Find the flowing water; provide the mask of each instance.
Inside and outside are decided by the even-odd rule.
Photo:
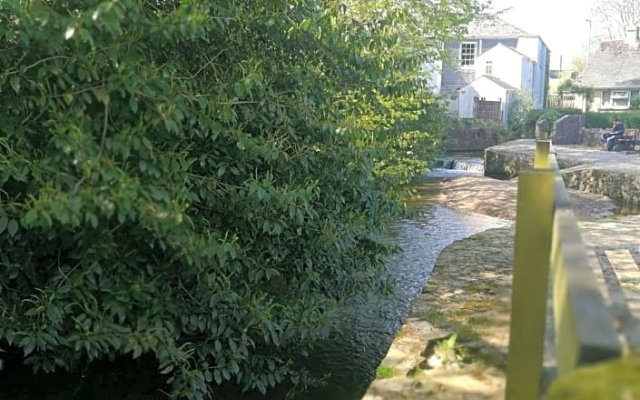
[[[416,214],[411,218],[397,222],[390,229],[390,235],[403,249],[402,253],[391,260],[389,274],[394,282],[395,289],[392,295],[383,296],[378,293],[369,295],[364,302],[351,305],[347,311],[350,317],[349,325],[343,335],[321,346],[313,356],[313,361],[319,370],[329,370],[332,374],[327,387],[305,394],[303,399],[360,400],[374,376],[376,368],[384,356],[403,320],[409,312],[413,301],[426,282],[432,270],[439,252],[451,243],[487,229],[508,226],[511,221],[475,214],[462,213],[434,204],[430,200],[436,191],[436,181],[444,177],[482,174],[482,160],[470,158],[459,160],[445,158],[442,164],[443,168],[438,168],[416,181],[415,186],[421,198],[412,200],[407,204]]]
[[[446,158],[439,160],[436,165],[438,166],[440,170],[452,170],[457,172],[464,171],[467,173],[473,173],[482,174],[484,171],[484,163],[482,159],[469,157],[467,158]]]

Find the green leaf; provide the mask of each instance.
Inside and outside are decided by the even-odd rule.
[[[164,375],[169,373],[174,370],[174,365],[168,365],[167,367],[163,368],[160,372],[160,374]]]
[[[106,88],[102,87],[99,87],[95,89],[94,88],[93,92],[96,97],[101,103],[105,104],[109,104],[110,98],[109,92],[108,92]]]
[[[6,230],[9,220],[7,216],[5,215],[0,215],[0,234]]]
[[[143,347],[138,344],[136,344],[133,349],[133,359],[136,359],[140,357],[143,351]]]
[[[266,386],[262,379],[258,378],[255,383],[257,388],[262,395],[265,395],[266,393]]]
[[[15,236],[18,231],[19,225],[18,226],[18,221],[14,219],[12,219],[8,222],[7,229],[7,230],[10,236],[13,237]]]
[[[10,79],[10,84],[12,88],[16,94],[19,94],[20,90],[20,79],[17,77],[15,76]]]
[[[63,96],[64,101],[68,104],[71,104],[73,101],[74,97],[72,93],[67,93],[63,94]]]
[[[36,341],[34,340],[28,340],[26,344],[24,345],[23,349],[24,355],[25,357],[31,354],[35,349],[36,345]]]
[[[223,379],[221,373],[218,368],[216,368],[213,373],[213,375],[214,379],[217,384],[221,384],[223,381]]]
[[[133,113],[137,113],[138,109],[138,102],[136,98],[132,97],[131,97],[129,101],[129,105],[131,110]]]

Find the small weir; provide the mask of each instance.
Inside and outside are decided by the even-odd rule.
[[[435,169],[451,170],[458,174],[466,172],[468,173],[483,174],[484,170],[484,161],[482,158],[474,157],[461,156],[459,157],[448,157],[436,160],[435,161],[432,167]]]

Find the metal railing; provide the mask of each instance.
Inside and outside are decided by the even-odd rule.
[[[619,357],[622,352],[612,317],[607,309],[594,273],[589,264],[587,249],[574,214],[554,155],[550,151],[550,141],[537,141],[534,162],[534,170],[519,172],[511,318],[507,373],[506,400],[537,400],[541,399],[545,327],[548,294],[547,287],[551,288],[555,344],[555,357],[558,378],[582,365]]]

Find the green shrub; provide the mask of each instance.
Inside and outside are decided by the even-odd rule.
[[[471,130],[485,132],[489,132],[494,143],[498,144],[513,139],[518,138],[518,136],[514,135],[512,130],[505,128],[503,125],[492,120],[484,119],[467,118],[463,119],[455,118],[447,118],[445,121],[446,127],[445,134]]]
[[[386,223],[400,212],[396,201],[404,192],[403,182],[424,169],[442,134],[442,110],[432,95],[418,84],[425,58],[439,59],[439,43],[455,34],[473,10],[469,2],[460,1],[464,14],[434,13],[429,35],[402,31],[399,23],[413,24],[408,18],[427,19],[400,7],[380,16],[370,2],[344,12],[332,3],[276,0],[254,1],[25,0],[0,2],[0,279],[0,351],[10,353],[37,371],[83,371],[94,363],[120,357],[153,359],[173,398],[205,398],[216,385],[237,385],[240,390],[263,392],[278,385],[303,387],[312,382],[297,361],[320,339],[337,329],[334,313],[347,300],[378,284],[383,261],[394,249],[381,238]]]
[[[614,119],[619,119],[624,123],[626,128],[633,128],[635,129],[640,128],[640,111],[632,110],[634,111],[608,112],[592,112],[586,113],[586,127],[591,128],[607,129],[611,127]]]
[[[530,110],[527,114],[523,126],[523,133],[525,137],[533,137],[535,132],[537,122],[543,119],[547,119],[550,123],[550,129],[551,129],[555,121],[565,115],[580,114],[583,112],[579,109],[573,108],[550,108],[548,109],[540,109]]]
[[[600,129],[608,128],[612,126],[612,120],[613,116],[609,113],[586,112],[586,116],[585,120],[585,124],[587,128],[602,128]]]

